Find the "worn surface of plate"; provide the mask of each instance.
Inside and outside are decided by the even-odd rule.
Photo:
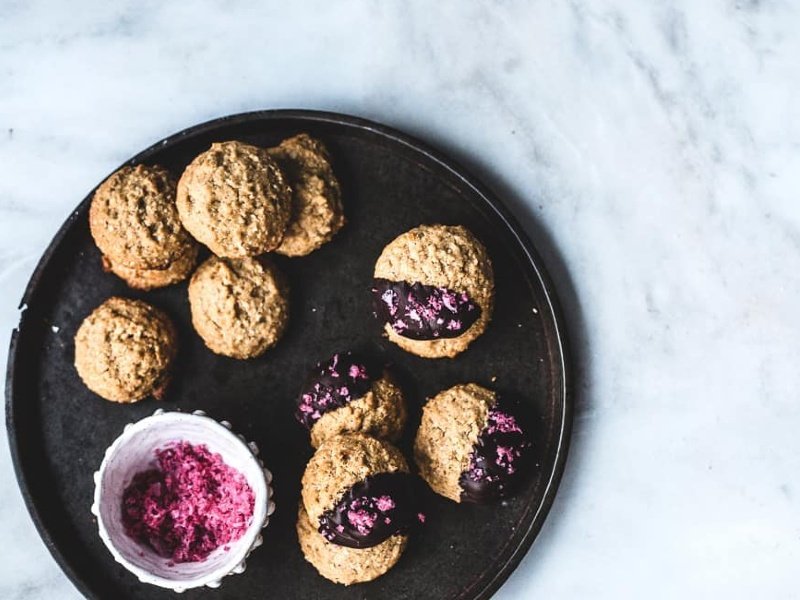
[[[273,470],[277,510],[265,534],[265,544],[251,555],[245,574],[227,577],[220,589],[188,591],[185,598],[453,598],[489,598],[514,569],[538,533],[550,507],[565,463],[572,415],[564,326],[542,263],[520,226],[494,195],[453,162],[418,141],[380,125],[347,116],[305,111],[269,111],[233,116],[197,126],[159,142],[128,162],[165,165],[178,177],[186,164],[213,142],[234,139],[268,147],[299,131],[318,136],[329,146],[343,190],[348,225],[329,244],[304,259],[275,258],[291,283],[291,326],[280,344],[256,360],[238,361],[211,354],[191,328],[185,283],[147,293],[134,292],[101,268],[99,254],[88,232],[89,195],[58,232],[34,273],[24,297],[21,321],[12,338],[7,381],[7,423],[14,463],[25,500],[44,541],[62,568],[85,595],[98,598],[173,598],[173,593],[143,585],[116,563],[101,542],[91,509],[93,477],[105,450],[126,425],[162,407],[168,410],[204,410],[212,417],[232,421],[234,428],[261,447],[264,461]],[[303,558],[294,532],[300,477],[311,452],[306,433],[292,417],[299,384],[312,364],[338,350],[369,345],[392,365],[409,399],[411,418],[401,447],[408,453],[424,399],[456,383],[474,381],[493,388],[518,406],[533,426],[537,465],[515,498],[493,506],[458,505],[432,494],[426,498],[428,520],[396,567],[379,580],[346,589],[323,580]],[[425,360],[405,353],[382,338],[370,312],[369,288],[373,265],[383,246],[403,231],[423,223],[464,224],[486,244],[496,272],[496,310],[488,331],[456,359]],[[73,366],[75,333],[82,319],[109,295],[140,297],[167,311],[179,329],[180,347],[176,376],[166,401],[147,400],[130,406],[108,403],[85,389]]]

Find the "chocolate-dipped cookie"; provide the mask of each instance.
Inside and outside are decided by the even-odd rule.
[[[510,495],[524,472],[532,443],[517,418],[500,405],[495,393],[476,384],[465,384],[455,386],[436,395],[424,405],[421,423],[414,443],[414,454],[421,476],[435,492],[457,502],[485,503]]]
[[[374,315],[382,323],[388,339],[407,351],[426,358],[453,357],[466,349],[487,327],[493,309],[494,285],[492,265],[485,248],[470,231],[461,226],[423,225],[402,234],[385,247],[375,265],[372,289]]]
[[[318,363],[309,374],[298,397],[296,415],[298,420],[309,430],[311,443],[316,448],[326,440],[334,436],[351,433],[362,433],[393,441],[399,438],[406,421],[407,411],[402,393],[382,364],[366,354],[347,351],[335,354],[329,360]]]
[[[389,443],[361,434],[332,437],[320,446],[308,464],[302,479],[302,500],[311,522],[325,539],[334,544],[354,548],[369,548],[380,544],[393,536],[404,536],[410,528],[423,519],[419,510],[417,479],[409,473],[407,464],[401,453]]]

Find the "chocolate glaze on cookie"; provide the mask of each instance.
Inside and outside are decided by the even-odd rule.
[[[425,517],[419,510],[418,489],[418,480],[412,475],[402,472],[373,474],[352,486],[335,505],[320,517],[319,532],[329,541],[336,544],[353,548],[366,548],[378,545],[393,535],[404,532],[413,526],[424,521]]]
[[[495,407],[489,410],[487,425],[483,429],[470,456],[470,463],[468,468],[461,476],[459,480],[462,489],[461,500],[476,503],[487,503],[506,496],[510,493],[519,476],[532,444],[514,416]]]
[[[418,282],[411,284],[404,281],[392,281],[375,277],[372,288],[374,316],[384,323],[388,323],[397,334],[410,339],[419,340],[430,340],[459,337],[480,318],[481,308],[464,292],[458,292],[442,287],[424,285]]]
[[[309,429],[325,413],[345,405],[349,402],[363,396],[370,390],[372,383],[381,377],[383,370],[380,363],[368,357],[348,351],[335,354],[326,362],[318,363],[307,379],[299,396],[296,418]]]

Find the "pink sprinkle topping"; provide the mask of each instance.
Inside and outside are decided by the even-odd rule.
[[[385,495],[377,498],[376,505],[379,511],[385,512],[395,508],[395,501],[389,496]]]
[[[347,512],[348,521],[363,535],[367,535],[374,527],[377,516],[368,510],[360,509],[358,510],[351,510]]]
[[[426,519],[426,517],[423,513],[419,512],[421,513],[417,513],[417,517],[420,523],[425,523]]]
[[[488,424],[487,433],[492,434],[496,432],[507,433],[522,433],[521,429],[517,423],[516,419],[511,415],[499,410],[493,409],[489,411],[488,420]]]
[[[157,467],[136,474],[123,493],[122,518],[127,535],[150,547],[159,554],[177,563],[201,561],[219,547],[235,542],[245,533],[252,519],[255,497],[243,474],[224,463],[221,456],[210,452],[205,445],[193,445],[185,441],[180,441],[156,451]]]

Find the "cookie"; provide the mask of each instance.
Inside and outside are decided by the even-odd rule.
[[[297,418],[309,431],[312,446],[316,448],[327,439],[337,435],[352,433],[363,433],[379,438],[394,441],[398,439],[406,422],[407,413],[404,399],[401,391],[382,364],[368,356],[350,351],[334,354],[329,360],[318,363],[306,379],[298,398]]]
[[[418,509],[418,488],[401,453],[389,443],[361,434],[331,437],[319,447],[307,466],[302,479],[302,501],[312,523],[326,540],[335,544],[357,548],[376,546],[392,536],[406,531],[420,520],[424,519]]]
[[[107,400],[123,403],[135,402],[149,396],[161,398],[167,385],[177,346],[175,328],[165,313],[142,301],[116,297],[111,297],[93,311],[82,323],[75,336],[75,366],[79,375],[88,388]]]
[[[492,265],[485,248],[470,231],[461,226],[423,225],[402,234],[385,247],[375,265],[372,290],[374,315],[382,323],[388,339],[407,351],[425,358],[454,357],[485,331],[491,317],[494,300],[494,282]]]
[[[188,244],[184,253],[162,269],[143,269],[127,267],[113,263],[108,257],[102,256],[103,269],[116,275],[125,281],[129,287],[145,291],[174,284],[184,280],[190,275],[196,263],[199,250],[198,244],[193,241]]]
[[[377,545],[367,548],[359,549],[338,545],[328,541],[319,533],[312,523],[302,503],[300,501],[297,524],[297,534],[304,557],[325,578],[336,583],[347,585],[370,581],[384,574],[397,563],[406,547],[408,539],[407,535],[394,535]]]
[[[421,476],[436,493],[458,502],[486,503],[509,495],[518,482],[530,453],[531,443],[517,418],[499,406],[495,393],[475,383],[455,386],[436,395],[424,405],[421,423],[414,443],[414,456]]]
[[[292,191],[292,202],[291,217],[284,238],[274,252],[291,257],[304,256],[312,252],[330,240],[345,225],[340,187],[332,169],[328,152],[322,142],[303,133],[282,141],[278,146],[268,150],[271,157],[277,162],[287,179]]]
[[[186,168],[177,185],[177,208],[184,227],[198,240],[218,256],[236,258],[255,256],[274,249],[280,244],[286,230],[291,210],[291,191],[280,169],[265,149],[234,141],[213,144],[209,150],[199,155]]]
[[[193,326],[208,348],[215,353],[239,359],[253,358],[260,355],[277,343],[287,327],[289,311],[288,287],[275,267],[265,257],[229,259],[212,256],[199,266],[190,280],[188,291]]]

